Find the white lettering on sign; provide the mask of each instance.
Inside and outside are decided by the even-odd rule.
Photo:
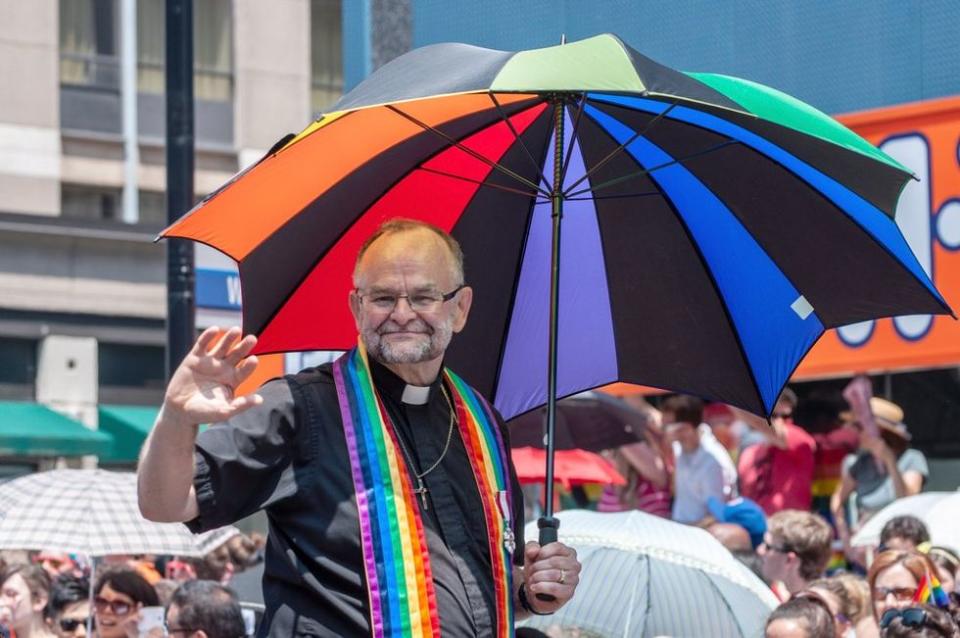
[[[241,288],[239,276],[230,276],[225,278],[225,284],[227,288],[227,296],[228,300],[231,305],[241,305],[242,301],[241,294]]]
[[[899,200],[895,215],[896,222],[913,253],[928,276],[932,276],[933,264],[933,240],[931,228],[931,196],[929,146],[926,138],[918,134],[911,134],[892,138],[881,144],[879,148],[916,174],[920,181],[912,180],[907,183]],[[928,332],[933,320],[932,315],[911,315],[894,318],[894,326],[899,335],[910,340],[920,339]],[[873,333],[875,321],[866,321],[837,328],[838,335],[845,344],[854,347],[861,346],[869,340]]]

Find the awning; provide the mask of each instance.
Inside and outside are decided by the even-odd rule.
[[[89,429],[79,423],[40,404],[24,402],[0,402],[0,456],[33,456],[37,457],[58,456],[75,456],[91,454],[102,455],[111,453],[113,442],[111,435]]]
[[[142,444],[153,426],[159,410],[157,407],[148,406],[112,405],[99,405],[99,428],[113,437],[114,445],[111,452],[100,457],[100,463],[133,463],[137,461]]]

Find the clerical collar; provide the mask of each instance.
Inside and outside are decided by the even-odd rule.
[[[369,360],[371,373],[378,390],[382,394],[388,394],[396,400],[409,405],[424,405],[428,403],[433,390],[438,388],[441,375],[434,382],[427,386],[418,386],[408,384],[388,368],[371,357]]]
[[[406,404],[415,405],[423,405],[427,403],[430,395],[431,386],[418,386],[406,384],[401,397],[401,401]]]

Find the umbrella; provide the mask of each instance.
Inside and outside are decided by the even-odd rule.
[[[0,485],[0,549],[26,549],[76,553],[93,557],[115,554],[162,554],[188,556],[202,556],[240,532],[235,527],[229,526],[194,535],[181,523],[157,523],[146,520],[139,512],[135,474],[99,470],[60,469],[23,476]]]
[[[585,450],[573,449],[569,450],[556,450],[555,455],[555,468],[554,479],[565,487],[590,483],[624,485],[626,481],[609,462],[599,455]],[[512,450],[511,454],[520,484],[540,483],[545,480],[545,450],[531,447],[520,447]]]
[[[582,510],[567,510],[557,514],[562,522],[560,539],[575,548],[583,567],[576,597],[552,616],[530,618],[521,624],[545,630],[551,627],[576,628],[604,637],[642,638],[648,636],[710,636],[715,638],[762,636],[766,618],[778,602],[768,587],[705,530],[672,522],[644,512],[599,513]]]
[[[573,43],[531,51],[503,52],[459,44],[438,44],[414,50],[381,67],[300,134],[282,139],[266,157],[221,188],[160,236],[194,238],[237,260],[243,292],[243,330],[259,335],[256,352],[347,349],[355,345],[356,329],[345,302],[358,247],[381,222],[396,215],[420,219],[450,230],[468,256],[467,273],[475,293],[474,316],[447,352],[446,362],[493,401],[506,419],[547,403],[549,478],[556,399],[618,380],[686,392],[767,415],[793,370],[826,329],[882,316],[950,312],[893,221],[898,196],[911,173],[861,138],[814,108],[768,87],[722,75],[674,71],[648,58],[608,33]]]
[[[643,431],[647,416],[618,399],[596,392],[586,392],[558,401],[556,408],[555,448],[559,450],[578,449],[596,451],[615,448],[643,440]],[[541,409],[528,412],[508,422],[511,446],[515,448],[524,447],[545,447],[544,426],[547,410]]]
[[[960,491],[956,492],[928,492],[897,499],[872,516],[851,539],[851,544],[855,546],[877,546],[880,542],[880,535],[884,525],[894,517],[907,515],[916,517],[924,522],[930,534],[932,544],[946,547],[960,554]]]

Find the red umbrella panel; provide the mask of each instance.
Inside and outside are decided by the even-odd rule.
[[[566,488],[577,485],[590,484],[602,484],[625,485],[627,481],[608,461],[598,454],[578,449],[556,450],[555,455],[555,481],[560,483]],[[546,450],[541,448],[523,447],[511,449],[511,455],[521,484],[532,484],[543,483],[545,479]]]

